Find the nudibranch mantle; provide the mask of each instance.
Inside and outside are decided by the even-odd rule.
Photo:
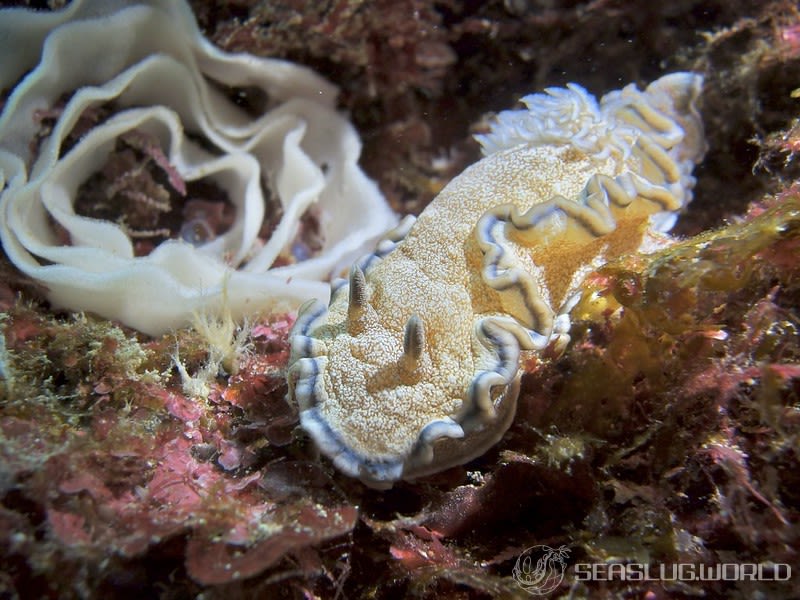
[[[553,88],[522,99],[528,109],[501,112],[487,135],[477,136],[486,156],[450,182],[416,220],[409,216],[368,256],[352,267],[348,279],[334,282],[330,304],[311,302],[302,307],[292,333],[288,378],[290,395],[298,403],[301,425],[339,469],[373,487],[388,488],[397,480],[417,477],[474,459],[499,440],[513,419],[519,387],[520,353],[568,343],[569,312],[579,298],[582,279],[590,272],[614,257],[650,250],[665,240],[677,212],[691,199],[692,169],[704,152],[702,125],[695,105],[703,79],[692,73],[673,73],[654,82],[641,92],[633,84],[604,96],[599,103],[581,87]]]

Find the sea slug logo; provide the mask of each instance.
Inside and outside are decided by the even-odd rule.
[[[555,548],[544,545],[538,545],[526,549],[518,558],[512,572],[512,576],[525,591],[533,595],[540,596],[551,593],[562,583],[566,566],[566,561],[570,552],[566,545]]]

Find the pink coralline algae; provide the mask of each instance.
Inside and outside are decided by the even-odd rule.
[[[175,567],[183,560],[186,575],[199,584],[213,585],[252,577],[293,555],[312,556],[325,541],[353,530],[358,510],[343,497],[331,493],[329,477],[307,460],[295,460],[273,449],[289,443],[296,416],[275,391],[280,386],[279,371],[270,361],[286,361],[285,333],[291,320],[283,318],[256,326],[254,337],[262,348],[272,350],[245,360],[239,374],[217,388],[206,403],[185,397],[157,372],[166,367],[159,341],[141,345],[120,330],[88,320],[58,323],[44,319],[19,306],[7,315],[5,334],[14,367],[6,376],[16,393],[34,383],[46,394],[22,402],[20,396],[5,395],[0,425],[2,436],[4,514],[8,524],[4,560],[22,560],[6,590],[43,590],[56,581],[40,573],[30,560],[45,561],[45,575],[55,568],[68,573],[87,563],[111,558],[97,591],[149,553],[166,553]],[[81,385],[70,395],[64,395],[65,383],[36,381],[44,372],[23,372],[18,365],[37,356],[72,362],[76,378],[97,381],[91,385]],[[43,526],[46,537],[39,540],[32,531]],[[128,582],[146,588],[147,580]],[[75,581],[76,590],[87,582]]]

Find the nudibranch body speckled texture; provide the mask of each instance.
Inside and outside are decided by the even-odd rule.
[[[320,302],[305,304],[293,329],[288,388],[299,405],[301,424],[338,468],[374,487],[385,488],[402,478],[413,478],[470,460],[498,441],[513,420],[519,387],[520,353],[568,343],[569,312],[580,296],[581,283],[587,274],[615,256],[650,250],[665,242],[676,213],[691,199],[692,169],[704,152],[702,125],[695,105],[703,78],[687,72],[664,76],[640,92],[634,85],[606,94],[599,103],[577,84],[524,98],[527,109],[501,112],[489,133],[478,137],[486,156],[453,180],[415,221],[409,217],[371,254],[352,267],[348,280],[335,283],[329,307]]]

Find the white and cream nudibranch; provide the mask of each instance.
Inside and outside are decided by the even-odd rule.
[[[641,92],[634,84],[607,94],[599,101],[575,84],[522,98],[528,109],[500,112],[488,134],[477,136],[486,156],[450,182],[415,221],[409,217],[371,254],[352,267],[348,279],[334,283],[330,305],[314,301],[302,307],[292,333],[288,376],[289,394],[298,403],[301,425],[339,469],[373,487],[386,488],[401,478],[413,478],[471,460],[499,440],[514,417],[519,386],[520,353],[568,343],[569,312],[579,298],[584,276],[614,257],[654,249],[691,197],[693,167],[705,150],[701,121],[695,105],[701,89],[702,76],[683,72],[663,76]]]

